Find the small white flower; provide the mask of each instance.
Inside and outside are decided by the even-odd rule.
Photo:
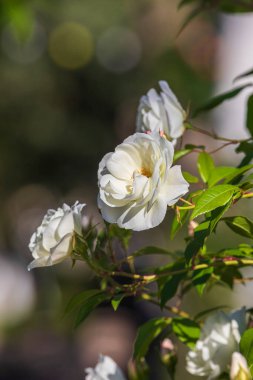
[[[208,380],[216,378],[223,372],[228,370],[233,352],[237,351],[239,347],[239,343],[241,335],[246,328],[246,323],[245,308],[244,308],[228,314],[220,311],[208,317],[204,324],[200,338],[197,342],[194,350],[189,352],[186,359],[188,372],[196,376],[206,376]]]
[[[187,193],[189,185],[182,175],[180,166],[171,167],[173,161],[174,149],[172,144],[166,139],[162,137],[157,133],[147,134],[141,133],[137,133],[125,139],[123,143],[116,147],[115,152],[106,154],[100,163],[98,173],[99,190],[98,205],[101,210],[102,216],[108,223],[116,223],[122,228],[131,229],[137,231],[153,228],[162,222],[166,213],[167,207],[175,204],[181,196]]]
[[[232,359],[230,371],[230,380],[250,380],[252,379],[249,368],[247,364],[247,362],[244,356],[238,352],[234,352],[232,355]]]
[[[81,220],[81,213],[82,209],[85,205],[77,202],[71,207],[63,203],[63,207],[56,210],[50,209],[44,217],[41,225],[40,225],[32,236],[30,241],[29,248],[32,253],[34,260],[28,265],[28,270],[38,267],[51,266],[61,262],[66,258],[70,256],[72,252],[72,248],[74,232],[81,234],[82,227]]]
[[[165,134],[167,138],[175,143],[177,138],[179,138],[184,133],[185,127],[184,125],[186,117],[186,113],[170,88],[167,82],[161,80],[159,83],[161,90],[160,96],[155,89],[149,90],[147,94],[140,99],[137,116],[136,125],[136,132],[143,132],[156,131]]]
[[[92,368],[88,368],[85,370],[86,374],[85,380],[126,380],[121,370],[118,366],[110,357],[101,355],[100,354],[98,362],[94,369]]]

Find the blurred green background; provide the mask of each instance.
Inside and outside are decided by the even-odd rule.
[[[1,117],[0,142],[0,288],[0,379],[50,380],[55,379],[84,379],[84,366],[94,365],[99,352],[112,355],[122,367],[126,368],[137,326],[160,310],[128,300],[116,314],[108,307],[103,308],[92,316],[79,330],[73,332],[73,318],[63,318],[64,307],[72,295],[96,282],[85,266],[80,264],[72,270],[69,262],[53,268],[39,269],[27,274],[26,266],[32,259],[27,247],[31,235],[48,208],[56,208],[64,202],[71,203],[77,199],[87,204],[85,214],[93,217],[96,222],[101,222],[96,206],[98,164],[102,157],[135,130],[135,120],[139,99],[143,95],[161,79],[167,80],[185,108],[198,104],[210,95],[216,78],[215,58],[220,39],[219,20],[199,17],[176,38],[178,31],[189,9],[177,11],[177,0],[0,0],[0,113]],[[175,242],[169,242],[170,215],[161,227],[151,232],[135,235],[133,245],[140,246],[148,241],[173,248],[184,247],[183,235]]]

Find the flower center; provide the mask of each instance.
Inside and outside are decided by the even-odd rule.
[[[141,168],[139,171],[141,175],[146,176],[148,178],[152,176],[152,174],[150,170],[145,168]]]

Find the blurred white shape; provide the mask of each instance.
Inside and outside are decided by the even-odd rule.
[[[85,370],[86,374],[85,380],[125,380],[125,378],[121,370],[114,360],[108,356],[105,356],[100,354],[99,357],[97,365],[93,368],[88,368]]]
[[[26,318],[32,310],[35,300],[35,291],[32,276],[27,273],[26,268],[23,268],[19,265],[7,259],[3,256],[0,256],[0,327],[0,331],[6,327],[12,326],[17,324]]]
[[[252,77],[237,81],[233,86],[233,80],[239,75],[253,68],[253,53],[251,36],[253,35],[253,14],[222,15],[221,19],[222,25],[222,35],[217,60],[217,67],[218,81],[215,92],[218,94],[229,90],[232,88],[252,81]],[[252,89],[247,89],[239,95],[219,107],[215,113],[215,121],[214,125],[219,125],[219,133],[227,136],[231,138],[243,138],[249,136],[245,128],[246,104],[247,98]]]
[[[46,45],[46,37],[44,29],[37,23],[36,23],[30,36],[24,41],[17,38],[11,25],[7,25],[3,30],[1,38],[1,42],[2,48],[6,55],[12,60],[19,63],[23,64],[27,64],[32,63],[39,59],[43,53],[45,49]]]
[[[130,70],[137,65],[141,57],[142,49],[140,40],[137,34],[130,30],[126,28],[120,27],[111,27],[99,38],[96,51],[97,57],[101,65],[105,67],[109,71],[116,73],[122,73]]]

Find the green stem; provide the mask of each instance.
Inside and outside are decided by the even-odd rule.
[[[248,141],[252,140],[252,137],[251,137],[247,139],[231,139],[219,136],[214,133],[210,132],[195,126],[191,124],[191,130],[197,132],[201,133],[216,140],[218,140],[228,142],[231,144],[237,144]]]
[[[183,311],[178,308],[173,306],[169,306],[165,305],[164,308],[165,309],[169,311],[174,314],[184,318],[190,318],[190,315],[187,313]],[[144,293],[140,295],[140,298],[147,301],[152,303],[160,307],[160,303],[153,297],[146,293]]]

